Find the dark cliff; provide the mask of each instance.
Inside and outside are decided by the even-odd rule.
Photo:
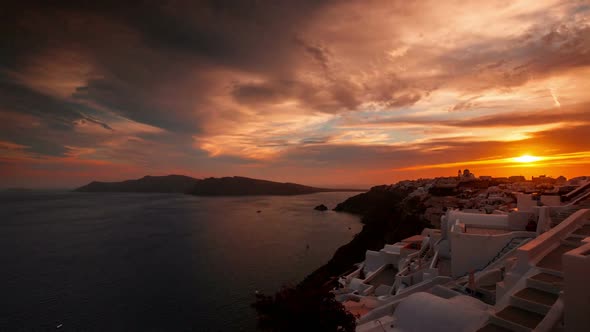
[[[380,250],[385,244],[397,242],[405,238],[419,233],[426,227],[432,227],[423,217],[425,207],[419,197],[407,197],[413,189],[385,185],[371,188],[368,192],[354,196],[339,204],[334,210],[358,214],[362,216],[361,220],[364,225],[362,231],[358,234],[347,244],[338,249],[328,263],[312,273],[300,284],[304,287],[320,287],[333,278],[345,272],[355,264],[364,260],[366,250]]]

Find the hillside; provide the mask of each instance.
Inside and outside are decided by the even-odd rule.
[[[264,180],[238,177],[207,178],[202,180],[180,175],[170,175],[166,176],[146,176],[141,179],[118,182],[92,182],[75,190],[81,192],[140,192],[183,193],[201,196],[239,196],[262,195],[297,195],[321,192],[348,191],[362,191],[357,189],[332,189],[311,187],[293,183],[282,183]]]
[[[139,179],[133,180],[129,180],[118,182],[99,182],[95,181],[74,190],[82,193],[83,192],[127,192],[150,193],[185,193],[192,190],[200,180],[186,176],[180,175],[169,175],[165,176],[145,176]]]
[[[423,213],[425,208],[422,200],[417,197],[408,197],[413,190],[399,186],[394,187],[384,185],[373,187],[367,192],[351,197],[340,204],[333,210],[357,214],[362,217],[361,221],[364,225],[362,231],[355,236],[349,243],[342,246],[337,250],[329,262],[308,276],[299,286],[304,287],[319,287],[336,276],[351,268],[353,264],[364,260],[366,250],[378,250],[388,243],[394,243],[404,238],[420,233],[423,228],[432,226],[424,217]]]
[[[343,191],[349,191],[352,189],[330,189],[313,187],[292,183],[282,183],[236,176],[234,177],[208,178],[200,181],[189,194],[207,196],[230,195],[295,195],[308,194],[320,192]]]

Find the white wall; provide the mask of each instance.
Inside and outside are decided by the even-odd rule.
[[[439,257],[445,258],[449,258],[451,257],[450,254],[451,252],[450,247],[450,243],[449,239],[444,239],[446,240],[441,241],[438,246],[437,248],[439,253]]]
[[[541,198],[541,202],[546,206],[560,206],[561,204],[561,197],[557,195],[542,195]]]
[[[588,285],[590,273],[590,238],[586,238],[583,245],[563,255],[564,277],[564,293],[565,313],[564,311],[566,331],[590,331],[590,289]]]
[[[387,252],[381,251],[383,252],[380,252],[383,257],[383,260],[385,264],[391,264],[395,267],[397,267],[398,264],[400,259],[400,254],[398,253]]]
[[[368,250],[366,252],[364,272],[368,274],[369,273],[376,270],[380,267],[385,264],[384,258],[383,255],[382,256],[380,252]]]
[[[448,218],[447,215],[450,212],[447,212],[447,214],[441,216],[441,237],[443,238],[447,238],[448,236],[448,232],[450,229]]]
[[[529,212],[523,212],[519,210],[520,211],[515,211],[510,213],[508,216],[508,228],[512,230],[525,230],[528,223],[530,217],[534,215],[533,211]]]
[[[549,231],[542,234],[532,241],[529,242],[518,249],[517,254],[517,268],[522,271],[525,271],[535,264],[556,247],[560,245],[560,241],[585,223],[590,216],[590,209],[584,209],[577,211]]]
[[[452,275],[456,278],[462,276],[471,271],[479,269],[483,267],[501,251],[508,243],[512,238],[526,235],[529,233],[521,232],[513,232],[509,233],[496,235],[485,235],[461,233],[450,233],[452,245],[451,254],[451,263]]]
[[[457,220],[466,225],[475,225],[483,227],[508,229],[508,219],[509,215],[488,214],[472,213],[467,213],[457,210],[453,210],[448,212],[446,225],[447,223],[448,231],[455,222]]]
[[[399,254],[400,253],[400,249],[406,244],[399,242],[397,243],[392,245],[388,244],[386,244],[382,250],[383,251],[389,252],[391,253],[395,253]]]
[[[537,201],[532,200],[532,195],[528,194],[522,194],[522,193],[517,195],[517,205],[518,211],[523,212],[528,212],[532,211],[533,207],[537,205]]]

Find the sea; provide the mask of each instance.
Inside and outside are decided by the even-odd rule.
[[[203,197],[179,194],[81,193],[63,191],[41,192],[0,192],[0,331],[256,331],[256,313],[251,307],[257,291],[271,295],[283,285],[294,285],[329,260],[338,247],[350,241],[361,229],[359,216],[331,211],[320,212],[313,209],[316,205],[325,204],[331,209],[338,203],[358,193],[342,192],[289,196]]]

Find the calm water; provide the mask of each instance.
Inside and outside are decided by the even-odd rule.
[[[299,196],[228,197],[210,198],[165,194],[100,194],[58,192],[54,193],[0,193],[0,331],[54,331],[59,323],[64,325],[58,331],[250,331],[255,330],[255,312],[248,306],[253,302],[255,289],[271,293],[286,282],[295,283],[328,260],[337,248],[351,239],[362,228],[357,217],[343,213],[314,211],[313,207],[321,203],[331,207],[356,193],[323,193]]]

